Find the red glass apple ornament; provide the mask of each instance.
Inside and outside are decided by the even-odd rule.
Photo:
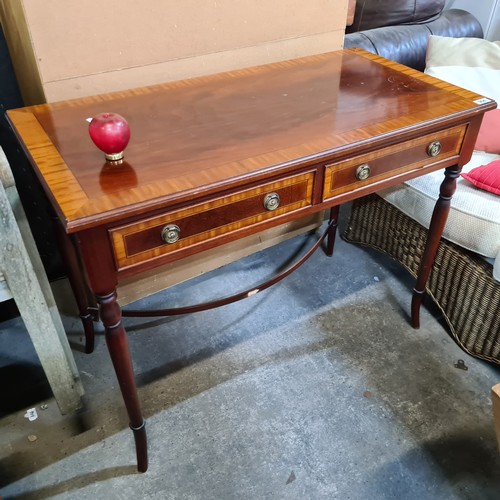
[[[89,120],[89,135],[96,146],[105,153],[106,160],[111,161],[117,161],[123,159],[124,155],[124,151],[130,139],[130,129],[127,120],[119,114],[107,112],[98,114]]]

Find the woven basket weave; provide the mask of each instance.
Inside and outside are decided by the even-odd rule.
[[[443,239],[439,246],[435,262],[427,286],[427,291],[443,314],[455,339],[462,348],[471,355],[500,364],[500,283],[492,278],[492,266],[475,254]],[[427,230],[422,226],[377,195],[371,195],[354,202],[347,227],[342,236],[346,241],[372,247],[390,256],[402,265],[415,277],[417,273],[427,234]]]

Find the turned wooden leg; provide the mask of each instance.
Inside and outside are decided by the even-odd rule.
[[[137,468],[139,472],[145,472],[148,467],[147,439],[144,421],[140,407],[126,331],[122,324],[122,313],[117,301],[116,288],[118,284],[112,250],[109,244],[109,236],[106,227],[99,227],[78,233],[79,247],[91,289],[95,292],[95,297],[99,305],[100,317],[105,328],[105,339],[122,395],[134,437],[137,459]]]
[[[130,427],[133,432],[135,443],[137,459],[137,468],[139,472],[145,472],[148,467],[147,440],[145,425],[139,402],[127,336],[121,321],[121,311],[116,299],[116,290],[106,295],[95,295],[100,306],[100,315],[105,328],[105,336],[107,345],[130,421]]]
[[[94,315],[89,303],[86,284],[76,250],[69,236],[65,232],[58,220],[55,223],[55,229],[58,245],[66,266],[69,281],[75,297],[84,330],[85,338],[85,353],[93,353],[95,342],[95,334],[93,321]]]
[[[325,252],[327,256],[332,256],[333,254],[335,240],[338,224],[338,219],[339,215],[340,205],[338,205],[331,208],[330,211],[329,222],[333,223],[328,230],[327,241]]]
[[[461,171],[461,167],[457,165],[445,169],[445,178],[440,187],[440,194],[435,206],[430,223],[426,244],[420,265],[416,284],[413,293],[411,308],[411,320],[413,328],[419,328],[420,324],[420,309],[424,295],[427,281],[431,271],[446,221],[450,210],[451,200],[456,188],[456,180],[459,176]]]

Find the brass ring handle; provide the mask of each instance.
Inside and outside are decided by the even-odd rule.
[[[366,179],[370,176],[371,170],[369,165],[368,164],[364,164],[359,166],[356,170],[356,178],[361,181]]]
[[[278,194],[276,193],[270,193],[265,196],[265,197],[263,201],[264,208],[269,211],[271,211],[276,210],[279,206],[280,202],[280,198]]]
[[[430,143],[427,149],[427,153],[430,157],[434,157],[438,156],[441,151],[442,146],[440,142],[438,141],[432,141],[434,142]]]
[[[166,243],[171,244],[177,242],[180,238],[180,229],[177,225],[173,224],[169,224],[162,229],[161,234],[161,239]]]

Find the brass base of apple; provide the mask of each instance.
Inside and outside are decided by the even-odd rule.
[[[124,156],[124,151],[121,151],[121,152],[109,154],[107,153],[104,154],[106,160],[112,162],[122,160]]]

